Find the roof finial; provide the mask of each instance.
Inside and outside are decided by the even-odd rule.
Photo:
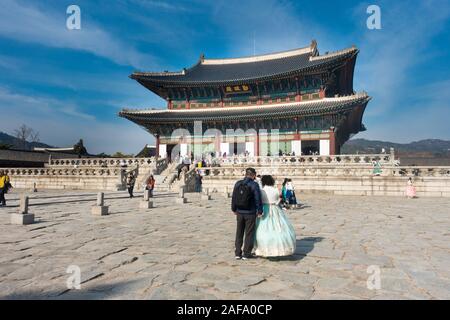
[[[200,61],[203,62],[204,62],[205,58],[205,57],[204,53],[201,53],[200,57]]]

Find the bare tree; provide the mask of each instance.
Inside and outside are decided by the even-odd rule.
[[[39,132],[35,131],[33,131],[30,135],[30,141],[33,142],[40,142],[40,136]]]
[[[39,132],[35,131],[31,128],[24,124],[17,129],[14,130],[15,137],[19,139],[22,145],[22,148],[26,148],[26,143],[29,139],[33,142],[39,142]]]

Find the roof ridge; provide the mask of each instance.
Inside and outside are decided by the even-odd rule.
[[[207,59],[203,57],[200,61],[202,65],[209,65],[232,64],[247,63],[265,61],[285,58],[304,54],[313,53],[316,49],[316,43],[312,42],[310,46],[300,48],[264,54],[252,56],[247,56],[235,58],[215,58]]]
[[[353,51],[357,51],[358,49],[354,46],[352,46],[352,47],[340,50],[339,50],[322,55],[311,56],[309,59],[311,61],[315,61],[323,59],[327,59],[333,57],[334,57],[348,53]]]
[[[138,72],[140,71],[133,72],[133,75],[144,76],[168,76],[181,75],[185,75],[186,69],[184,69],[180,71],[173,71],[153,72]]]

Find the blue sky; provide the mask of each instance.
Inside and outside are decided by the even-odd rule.
[[[122,151],[135,154],[145,143],[153,143],[153,138],[138,126],[116,115],[121,108],[165,107],[164,101],[127,77],[135,70],[154,71],[177,70],[194,65],[201,53],[210,58],[234,57],[292,49],[308,45],[315,38],[321,53],[343,49],[354,44],[360,49],[355,72],[354,86],[357,91],[366,90],[373,98],[365,113],[364,122],[368,130],[355,137],[405,142],[428,138],[450,139],[450,2],[442,0],[392,1],[249,1],[243,0],[187,1],[101,0],[45,1],[2,0],[0,13],[0,131],[11,133],[23,123],[39,131],[42,141],[59,146],[70,146],[82,137],[91,153]],[[66,9],[71,3],[81,7],[81,30],[67,30],[66,25]],[[381,8],[382,30],[370,30],[366,28],[367,6],[375,4]]]

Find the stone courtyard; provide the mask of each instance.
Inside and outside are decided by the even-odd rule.
[[[235,216],[230,212],[229,200],[220,194],[213,194],[211,201],[201,200],[197,194],[187,194],[188,203],[183,205],[175,203],[175,194],[161,193],[155,195],[153,209],[138,209],[142,194],[130,201],[125,192],[107,192],[104,198],[111,214],[107,216],[93,216],[90,208],[96,203],[96,193],[85,191],[44,191],[30,194],[30,213],[36,214],[36,224],[24,226],[10,225],[10,214],[18,211],[19,195],[17,191],[7,195],[9,207],[0,209],[0,299],[450,299],[450,198],[422,198],[411,200],[400,197],[370,197],[315,195],[299,195],[303,208],[287,211],[297,233],[297,249],[294,257],[270,259],[259,258],[246,261],[234,261]],[[66,282],[71,275],[65,271],[72,265],[80,266],[81,274],[81,289],[68,290]],[[367,283],[369,266],[378,266],[380,270],[380,289],[368,290]]]

